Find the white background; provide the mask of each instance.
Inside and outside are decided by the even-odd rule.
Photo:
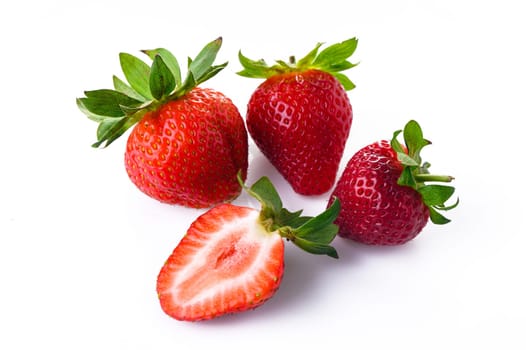
[[[523,128],[525,92],[524,12],[517,1],[342,1],[302,2],[268,0],[258,2],[188,1],[19,1],[1,4],[0,125],[0,349],[197,349],[214,346],[236,349],[258,349],[297,345],[367,349],[472,349],[477,348],[524,349],[526,321],[525,246],[523,163]],[[204,44],[221,35],[225,41],[216,63],[230,62],[227,68],[206,85],[228,94],[244,115],[250,94],[261,81],[237,77],[239,48],[251,58],[286,59],[290,54],[303,55],[318,42],[336,43],[356,35],[360,43],[352,60],[361,63],[347,73],[358,87],[349,93],[355,114],[341,169],[353,153],[370,142],[389,137],[411,118],[418,120],[433,144],[422,152],[435,172],[453,174],[461,204],[448,215],[454,221],[443,227],[428,225],[415,240],[401,247],[370,247],[335,238],[340,260],[307,255],[287,243],[285,277],[275,297],[256,310],[201,323],[181,323],[162,314],[155,292],[156,274],[189,225],[202,211],[160,204],[139,192],[128,179],[123,166],[125,136],[103,151],[91,148],[97,126],[78,111],[74,101],[86,90],[111,87],[111,74],[119,74],[118,53],[123,51],[140,55],[139,50],[165,46],[181,60],[195,55]],[[329,193],[315,198],[296,195],[251,143],[250,150],[249,183],[264,175],[271,176],[289,209],[314,214],[324,209]],[[243,195],[235,203],[256,205]]]

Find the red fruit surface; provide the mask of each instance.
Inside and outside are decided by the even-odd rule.
[[[410,187],[397,185],[397,181],[402,171],[402,166],[389,142],[384,140],[367,146],[358,151],[350,160],[337,184],[331,197],[336,196],[341,202],[341,211],[335,222],[340,228],[338,234],[343,237],[367,244],[380,245],[395,245],[402,244],[412,239],[419,234],[428,221],[429,211],[423,202],[419,193]]]
[[[239,195],[241,188],[236,177],[238,171],[242,170],[242,178],[245,179],[248,165],[248,138],[243,120],[233,102],[218,91],[196,87],[180,99],[171,101],[160,107],[157,111],[147,113],[132,130],[128,139],[125,155],[125,167],[132,182],[144,193],[164,203],[177,204],[197,208],[209,207],[216,204],[231,200]]]
[[[262,152],[291,185],[297,193],[308,195],[322,194],[328,191],[334,184],[339,165],[351,127],[353,117],[351,104],[345,90],[339,81],[330,74],[322,71],[312,69],[306,71],[285,73],[270,77],[257,88],[251,97],[247,110],[247,128],[254,141]]]
[[[176,319],[191,321],[206,320],[229,313],[233,313],[255,308],[274,295],[281,281],[284,268],[284,244],[280,234],[267,232],[259,222],[259,211],[252,208],[223,204],[209,210],[194,221],[183,238],[163,266],[158,276],[157,290],[161,306],[165,313]]]

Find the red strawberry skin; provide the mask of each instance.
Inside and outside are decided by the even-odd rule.
[[[248,165],[248,137],[243,120],[233,102],[218,91],[197,87],[181,98],[168,102],[155,111],[147,113],[132,130],[128,139],[125,155],[125,166],[130,179],[141,191],[162,202],[197,208],[203,208],[234,199],[239,195],[241,188],[236,177],[238,171],[242,170],[242,178],[245,179]]]
[[[199,217],[192,223],[184,237],[167,260],[159,273],[157,281],[157,290],[161,306],[164,312],[175,319],[190,321],[208,320],[226,314],[240,312],[257,307],[274,295],[281,281],[284,268],[284,244],[280,234],[267,232],[259,223],[259,210],[225,203],[211,209]]]
[[[429,218],[429,211],[423,202],[419,193],[410,187],[397,185],[397,181],[402,171],[402,166],[389,142],[384,140],[367,146],[358,151],[349,161],[331,196],[339,198],[341,202],[341,211],[335,222],[339,227],[339,235],[362,243],[374,245],[398,245],[408,242],[418,235],[426,224]]]
[[[252,95],[247,108],[247,127],[251,136],[261,151],[299,194],[314,195],[325,193],[334,185],[339,165],[351,127],[353,117],[352,108],[345,90],[338,80],[328,73],[313,69],[305,71],[284,73],[272,76],[262,83]]]

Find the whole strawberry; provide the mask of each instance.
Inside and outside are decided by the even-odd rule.
[[[263,177],[246,190],[261,202],[261,210],[224,203],[212,208],[195,220],[163,266],[158,276],[157,289],[161,307],[166,314],[178,320],[194,321],[205,320],[231,313],[235,313],[255,308],[259,306],[274,295],[280,284],[284,270],[284,238],[310,253],[326,255],[337,258],[336,250],[328,244],[334,239],[338,229],[333,223],[339,211],[339,202],[335,201],[331,207],[316,217],[301,216],[301,211],[292,213],[282,207],[281,199],[268,178]]]
[[[340,72],[356,65],[346,61],[356,49],[357,39],[353,38],[331,46],[318,53],[321,43],[297,63],[292,56],[289,63],[280,60],[274,65],[269,67],[263,60],[255,61],[248,59],[239,52],[239,58],[244,69],[238,73],[243,76],[266,79],[253,93],[248,104],[246,119],[248,131],[261,151],[299,194],[314,195],[325,193],[333,186],[349,133],[353,117],[352,109],[346,90],[354,89],[354,84]]]
[[[129,128],[134,126],[128,138],[125,154],[125,166],[130,179],[142,191],[151,197],[165,203],[182,205],[197,208],[208,207],[237,197],[241,191],[236,175],[240,171],[246,177],[248,162],[248,136],[241,115],[231,100],[218,91],[197,86],[220,72],[228,63],[212,66],[223,40],[218,38],[205,46],[194,60],[189,60],[187,77],[182,81],[179,64],[174,56],[166,49],[144,50],[143,52],[152,59],[151,67],[131,54],[120,53],[120,62],[128,84],[114,76],[113,81],[115,90],[105,89],[85,92],[85,97],[77,99],[77,105],[91,119],[99,123],[97,134],[98,141],[92,146],[108,146]]]
[[[405,243],[418,235],[430,219],[434,224],[444,224],[450,221],[438,212],[457,207],[458,201],[450,206],[445,206],[445,202],[453,195],[454,187],[436,184],[427,184],[427,182],[450,182],[454,177],[429,174],[429,162],[421,163],[420,150],[431,142],[423,138],[422,130],[416,121],[411,120],[406,125],[403,131],[405,147],[396,140],[401,130],[395,132],[391,142],[384,140],[368,145],[357,152],[349,161],[331,196],[336,197],[341,201],[341,212],[335,222],[340,227],[338,235],[363,243],[377,245],[397,245]]]

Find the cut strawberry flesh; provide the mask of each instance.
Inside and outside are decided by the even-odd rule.
[[[157,289],[163,310],[171,316],[178,319],[193,320],[207,319],[227,313],[253,308],[259,305],[272,296],[279,285],[283,271],[283,242],[279,234],[266,232],[259,222],[259,211],[251,208],[235,206],[230,204],[223,204],[212,209],[198,218],[191,226],[162,269],[158,278]]]

